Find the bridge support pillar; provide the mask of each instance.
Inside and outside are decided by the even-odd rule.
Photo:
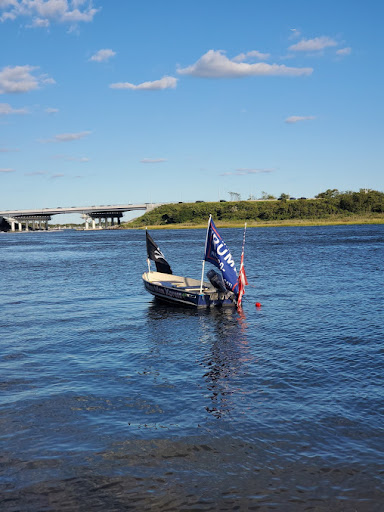
[[[29,214],[31,215],[20,215],[13,217],[8,217],[7,221],[10,226],[12,232],[25,230],[27,232],[31,230],[49,230],[49,225],[48,223],[51,218],[49,215],[34,213]]]
[[[96,223],[94,218],[92,218],[92,229],[95,230],[96,228]]]

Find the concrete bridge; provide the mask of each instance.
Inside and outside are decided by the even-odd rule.
[[[79,207],[74,206],[70,207],[46,208],[39,210],[10,210],[0,211],[0,230],[25,231],[40,229],[48,230],[48,223],[54,215],[63,214],[81,214],[85,221],[85,229],[92,229],[96,229],[96,220],[98,220],[98,228],[100,229],[115,225],[115,220],[118,226],[124,212],[136,210],[141,210],[148,211],[162,204],[145,203],[143,204],[107,205]],[[5,221],[8,229],[1,228]]]

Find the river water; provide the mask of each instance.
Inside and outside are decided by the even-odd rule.
[[[383,428],[383,299],[384,225],[248,229],[245,262],[248,280],[242,315],[231,309],[196,311],[159,304],[142,288],[141,275],[146,269],[145,231],[57,232],[0,234],[1,302],[0,325],[0,511],[202,511],[215,510],[342,511],[375,512],[384,509]],[[176,274],[200,278],[205,230],[164,230],[151,232]],[[219,231],[239,262],[243,232],[239,229],[224,229]]]

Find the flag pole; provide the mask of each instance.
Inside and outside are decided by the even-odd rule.
[[[202,270],[200,288],[200,294],[202,294],[203,281],[205,265],[205,257],[207,245],[208,235],[210,225],[212,216],[210,214],[209,218],[207,228],[206,236],[204,253],[204,257],[202,263]]]
[[[245,244],[245,240],[246,232],[247,223],[245,222],[244,230],[243,239],[242,249],[242,253],[244,253]]]
[[[152,272],[151,271],[151,266],[149,257],[148,257],[147,258],[148,269],[148,273]],[[147,236],[147,225],[146,227],[146,238]],[[148,253],[147,251],[147,255],[148,256]]]

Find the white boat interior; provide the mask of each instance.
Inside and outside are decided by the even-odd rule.
[[[152,284],[165,287],[163,286],[174,288],[193,293],[200,293],[200,280],[195,279],[181,276],[177,276],[172,274],[168,274],[157,272],[145,272],[143,275],[143,279],[148,282]],[[205,293],[215,292],[216,294],[217,290],[209,283],[203,281],[203,289]]]

